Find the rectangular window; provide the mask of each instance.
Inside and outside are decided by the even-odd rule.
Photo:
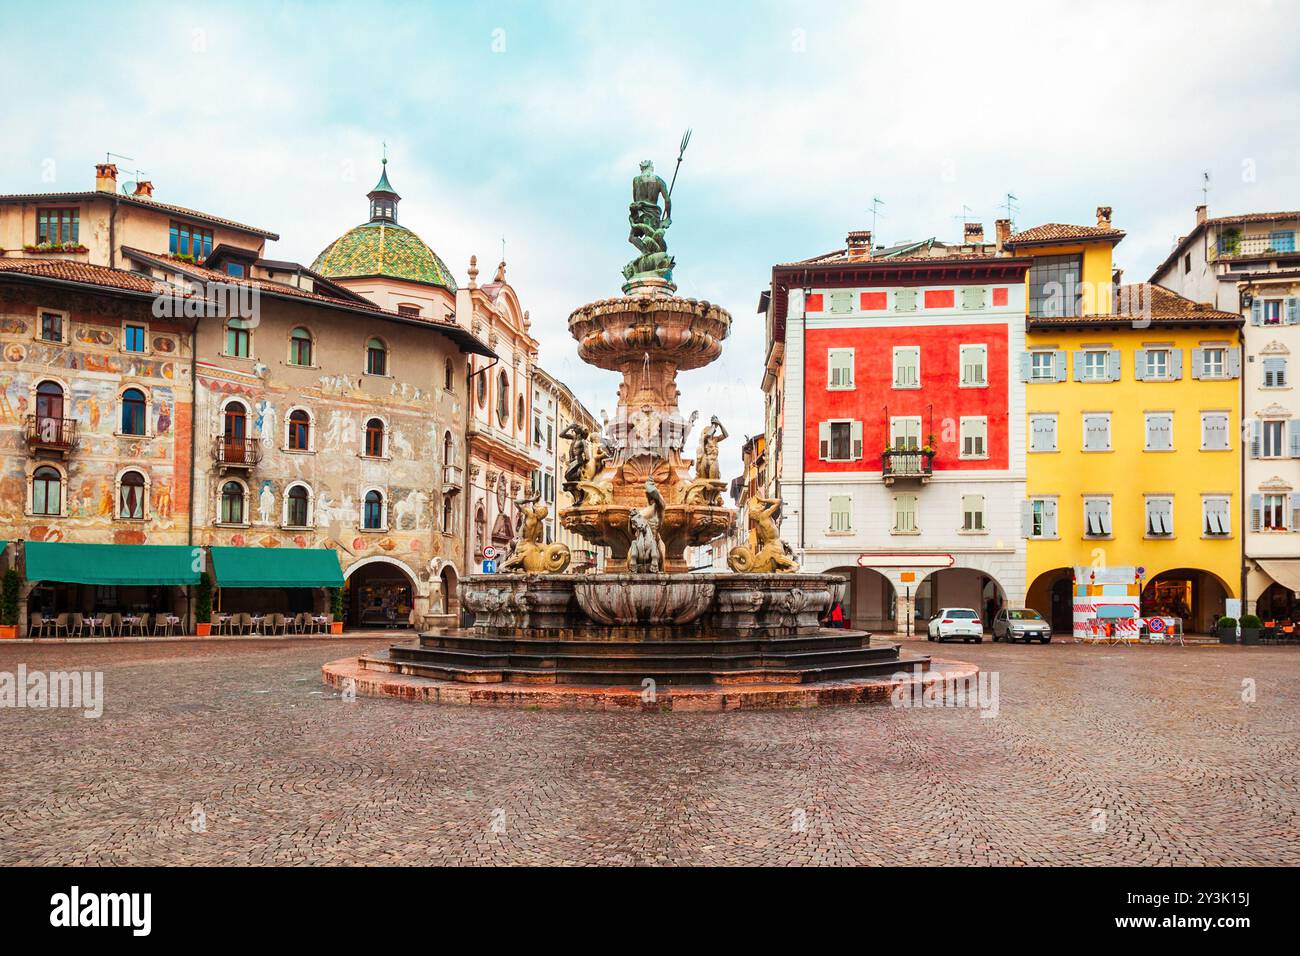
[[[1144,379],[1162,380],[1170,378],[1170,353],[1168,349],[1146,349],[1145,354],[1145,360]]]
[[[40,312],[40,338],[45,341],[60,343],[64,341],[64,318],[61,313],[51,312]]]
[[[1145,414],[1145,451],[1173,451],[1172,433],[1173,415],[1169,412],[1157,412]]]
[[[213,248],[213,234],[211,230],[177,221],[171,221],[169,232],[169,251],[172,255],[193,257],[196,262],[207,258]]]
[[[909,494],[894,495],[895,517],[893,533],[913,533],[917,531],[917,499],[915,495]]]
[[[1110,413],[1085,413],[1083,417],[1084,436],[1083,451],[1111,451],[1110,430]]]
[[[44,208],[37,211],[37,232],[36,241],[38,245],[49,244],[79,244],[79,208]]]
[[[833,313],[846,313],[852,311],[852,290],[839,290],[830,292],[831,306],[830,311]]]
[[[1107,369],[1109,350],[1088,350],[1083,352],[1083,368],[1081,377],[1082,381],[1109,381]]]
[[[893,388],[920,388],[919,368],[920,350],[919,346],[902,346],[893,348]]]
[[[1274,356],[1262,359],[1263,388],[1284,388],[1287,384],[1287,358]]]
[[[1165,496],[1152,496],[1146,498],[1146,509],[1147,535],[1154,537],[1167,537],[1172,535],[1172,498]]]
[[[1029,292],[1028,314],[1032,317],[1074,317],[1082,314],[1082,286],[1081,281],[1082,255],[1038,256],[1031,265],[1028,276]]]
[[[1032,498],[1024,503],[1024,533],[1027,537],[1036,538],[1055,538],[1057,534],[1057,503],[1055,498]]]
[[[1202,500],[1203,508],[1203,533],[1207,536],[1225,536],[1231,534],[1230,499],[1225,496],[1204,496]]]
[[[971,494],[962,496],[963,525],[962,529],[969,532],[985,530],[984,517],[984,496]]]
[[[918,292],[915,288],[900,288],[895,291],[894,296],[894,309],[898,312],[913,312],[917,310]]]
[[[129,324],[124,327],[124,338],[123,343],[126,351],[143,353],[146,349],[146,330],[144,326]]]
[[[960,422],[961,452],[960,457],[964,459],[982,459],[987,457],[987,417],[961,417]]]
[[[1110,497],[1090,497],[1084,499],[1084,537],[1108,537],[1112,536],[1111,501]]]
[[[921,445],[921,417],[893,417],[890,421],[890,447],[900,449],[920,449]]]
[[[1287,500],[1285,494],[1266,494],[1262,496],[1262,529],[1283,531],[1287,529],[1285,509]]]
[[[819,452],[821,460],[834,461],[848,461],[857,460],[862,457],[862,421],[835,421],[819,423]]]
[[[1203,412],[1201,416],[1201,450],[1210,451],[1229,450],[1229,414],[1225,412]]]
[[[226,356],[246,358],[250,357],[250,335],[245,320],[237,319],[231,319],[227,322],[226,333]]]
[[[1286,457],[1286,452],[1284,444],[1285,430],[1285,422],[1278,420],[1262,422],[1261,432],[1262,436],[1262,457]]]
[[[833,389],[852,389],[854,385],[854,349],[830,349],[828,353],[828,388]]]
[[[1029,451],[1034,452],[1053,452],[1058,449],[1057,440],[1057,414],[1034,414],[1030,416],[1030,444]]]
[[[1031,353],[1030,366],[1030,381],[1055,381],[1057,378],[1055,366],[1055,351],[1037,351]]]
[[[965,387],[980,387],[987,386],[987,345],[967,345],[960,348],[961,371],[960,384]]]
[[[851,496],[845,495],[830,496],[830,532],[844,533],[852,531],[851,520]]]
[[[986,308],[986,291],[984,287],[980,286],[966,287],[961,289],[961,305],[964,310],[980,310]]]
[[[1201,350],[1202,359],[1201,378],[1224,378],[1226,373],[1226,349],[1221,347],[1214,347]]]

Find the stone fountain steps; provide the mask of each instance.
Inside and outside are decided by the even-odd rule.
[[[783,653],[804,651],[893,647],[897,645],[881,643],[869,644],[869,631],[820,631],[814,634],[775,638],[703,638],[644,641],[592,639],[581,637],[516,637],[497,635],[479,635],[471,630],[451,632],[440,631],[421,635],[419,646],[395,645],[397,651],[426,649],[450,652],[460,651],[484,654],[510,654],[517,653],[562,656],[572,654],[603,658],[608,657],[657,655],[691,657],[721,655],[760,654],[778,649]]]

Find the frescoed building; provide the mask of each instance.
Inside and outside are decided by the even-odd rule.
[[[1205,206],[1198,206],[1193,230],[1180,240],[1150,280],[1222,311],[1239,313],[1244,319],[1243,403],[1244,489],[1237,525],[1244,530],[1245,558],[1242,569],[1246,612],[1256,613],[1265,621],[1296,621],[1300,616],[1300,404],[1295,397],[1294,374],[1300,355],[1300,211],[1258,213],[1210,218]]]
[[[1151,285],[1111,286],[1113,248],[1124,235],[1110,225],[1110,208],[1102,207],[1095,227],[1050,224],[1010,236],[1007,246],[1028,259],[1026,347],[1017,372],[1026,389],[1027,483],[1020,530],[1028,543],[1027,603],[1051,621],[1054,632],[1089,637],[1100,604],[1127,601],[1135,613],[1179,617],[1188,632],[1208,632],[1238,591],[1240,475],[1240,317]]]
[[[986,243],[979,225],[968,224],[963,243],[950,245],[933,240],[873,249],[869,231],[849,233],[845,249],[774,267],[768,300],[769,348],[764,380],[770,425],[781,425],[765,442],[777,456],[774,476],[783,504],[783,532],[807,571],[838,571],[851,579],[846,604],[854,627],[902,631],[912,616],[923,618],[943,605],[970,606],[984,613],[1024,599],[1025,543],[1018,530],[1024,483],[1023,388],[1012,361],[1023,349],[1026,259],[1005,254],[998,243]]]

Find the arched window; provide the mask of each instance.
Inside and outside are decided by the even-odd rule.
[[[146,401],[144,393],[139,388],[128,388],[121,395],[121,433],[125,435],[144,435],[146,431]]]
[[[498,374],[497,415],[500,426],[504,428],[509,424],[510,408],[510,397],[509,393],[510,385],[508,376],[504,370]]]
[[[43,441],[52,443],[65,441],[64,412],[64,390],[57,382],[43,381],[37,386],[35,399],[36,403],[36,420],[37,436]]]
[[[221,499],[220,522],[226,524],[244,524],[245,489],[239,482],[232,480],[227,482],[222,486]]]
[[[446,533],[452,533],[454,530],[454,506],[455,496],[450,494],[444,494],[442,498],[442,531]]]
[[[476,383],[476,398],[480,408],[486,407],[487,395],[487,386],[486,375],[481,373],[477,376]]]
[[[233,357],[248,358],[251,354],[251,338],[247,320],[236,318],[230,318],[226,324],[226,355]]]
[[[384,456],[384,424],[382,420],[377,418],[367,420],[365,431],[365,453],[366,457],[379,458]]]
[[[58,470],[50,466],[43,466],[36,469],[32,478],[32,512],[37,515],[56,516],[62,514],[62,476]]]
[[[247,432],[247,410],[243,403],[236,401],[231,401],[223,408],[221,462],[243,463],[247,460],[248,452],[246,440]]]
[[[289,364],[297,366],[313,366],[313,343],[311,335],[307,329],[302,327],[297,327],[291,332],[290,341],[290,351]]]
[[[288,490],[286,500],[286,524],[291,527],[307,527],[309,518],[309,497],[307,488],[302,485],[294,485]]]
[[[366,373],[374,375],[387,375],[387,350],[383,341],[378,338],[372,338],[367,341],[366,352]]]
[[[455,464],[453,442],[451,432],[447,431],[444,435],[442,460],[444,465],[451,465]]]
[[[454,390],[454,364],[452,358],[446,358],[444,365],[444,388],[449,391]]]
[[[384,527],[383,520],[383,496],[378,490],[371,490],[365,495],[363,513],[363,528],[369,530],[379,530]]]
[[[310,436],[311,422],[309,413],[302,409],[296,409],[290,413],[288,423],[288,446],[290,450],[303,451],[310,450]]]
[[[525,402],[522,393],[518,398],[516,416],[516,429],[523,430],[525,426]]]
[[[140,472],[132,470],[126,472],[121,476],[119,494],[119,518],[128,519],[143,519],[145,515],[145,503],[146,493],[144,476]]]

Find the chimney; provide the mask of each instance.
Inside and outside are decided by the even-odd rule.
[[[984,240],[984,232],[982,223],[965,222],[964,227],[964,243],[969,245],[982,244]]]
[[[148,198],[152,197],[154,189],[153,184],[149,181],[143,180],[136,183],[134,195],[138,197],[144,197]]]
[[[1200,225],[1205,223],[1207,219],[1207,207],[1205,204],[1201,204],[1196,207],[1196,224]]]
[[[1097,226],[1101,228],[1111,228],[1111,223],[1112,207],[1108,206],[1099,206],[1096,211],[1097,221]]]
[[[1011,231],[1011,223],[1010,219],[999,219],[995,221],[995,239],[996,251],[999,253],[1003,252],[1004,247],[1009,239]]]
[[[118,170],[115,164],[107,163],[96,164],[96,191],[116,192]]]
[[[846,240],[847,253],[849,261],[856,261],[870,259],[872,251],[872,232],[868,230],[856,230],[848,233]]]

